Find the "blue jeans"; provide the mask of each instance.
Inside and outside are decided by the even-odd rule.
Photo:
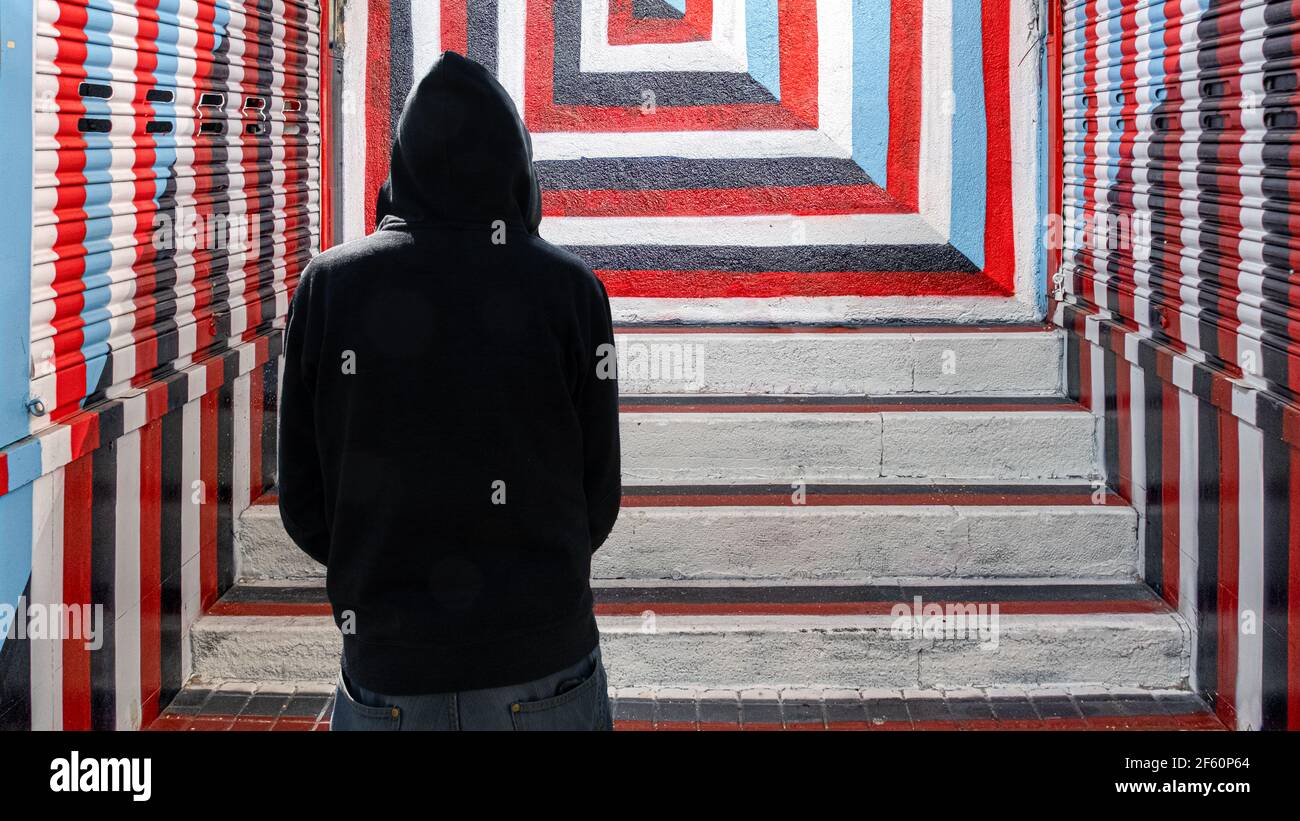
[[[608,687],[599,647],[577,663],[552,675],[523,684],[457,692],[403,696],[389,696],[370,691],[353,684],[341,669],[331,720],[331,730],[612,730],[612,716],[608,698]]]

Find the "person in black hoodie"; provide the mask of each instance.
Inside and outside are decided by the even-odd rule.
[[[374,234],[320,253],[304,271],[288,313],[279,436],[279,503],[285,529],[300,548],[327,568],[327,593],[344,641],[333,724],[336,729],[537,728],[608,729],[611,722],[589,579],[591,557],[613,528],[620,506],[620,453],[611,312],[605,288],[581,260],[539,238],[541,197],[531,158],[531,140],[508,94],[486,69],[454,52],[446,52],[412,90],[399,121]]]

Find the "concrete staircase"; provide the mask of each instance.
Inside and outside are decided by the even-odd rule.
[[[954,328],[925,329],[646,328],[620,333],[625,502],[616,530],[594,560],[593,581],[611,685],[621,693],[740,691],[924,691],[1095,686],[1159,691],[1184,689],[1189,664],[1186,625],[1136,578],[1137,520],[1129,504],[1101,488],[1095,418],[1060,395],[1061,339],[1046,327]],[[239,584],[193,627],[190,652],[196,683],[209,688],[225,682],[331,682],[336,675],[340,639],[329,617],[320,568],[292,547],[271,504],[250,507],[237,526]],[[947,621],[931,619],[934,606],[950,612]]]

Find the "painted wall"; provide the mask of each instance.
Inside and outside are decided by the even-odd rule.
[[[1052,316],[1068,333],[1069,391],[1105,419],[1102,436],[1110,480],[1140,513],[1144,578],[1185,616],[1194,634],[1192,684],[1209,698],[1222,719],[1239,728],[1300,728],[1300,411],[1295,402],[1298,382],[1295,271],[1299,248],[1295,237],[1296,43],[1292,3],[1206,0],[1067,0],[1059,5],[1062,118],[1057,127],[1065,223],[1060,289]]]
[[[346,238],[361,236],[373,226],[375,194],[387,171],[391,133],[413,79],[447,49],[462,52],[493,70],[515,100],[530,130],[544,193],[543,236],[584,256],[605,282],[620,318],[720,320],[1026,319],[1041,314],[1044,276],[1037,252],[1039,80],[1037,0],[687,0],[682,4],[620,0],[350,0],[345,13],[345,214]]]
[[[280,333],[292,288],[320,241],[319,2],[310,0],[50,0],[36,4],[6,3],[0,11],[0,91],[8,114],[0,123],[5,211],[0,217],[0,330],[0,610],[0,727],[135,728],[147,723],[173,696],[187,673],[187,627],[234,580],[233,520],[273,481]],[[27,414],[28,396],[41,400],[44,413]]]

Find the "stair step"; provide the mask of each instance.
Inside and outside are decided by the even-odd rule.
[[[689,688],[610,688],[616,730],[899,730],[999,730],[1058,729],[1224,730],[1201,698],[1185,690],[1144,690],[1133,688],[1076,687],[1072,688],[974,688],[950,690],[896,689],[794,689],[704,690]],[[332,687],[310,682],[248,682],[233,680],[196,680],[186,687],[149,729],[159,730],[230,729],[326,730],[332,709]]]
[[[1062,342],[1060,332],[1043,325],[1014,326],[846,327],[783,326],[752,327],[696,326],[616,328],[616,344],[620,357],[620,390],[625,394],[660,393],[723,394],[962,394],[1045,395],[1060,394]]]
[[[794,397],[674,396],[656,395],[622,400],[621,429],[624,480],[632,484],[687,482],[864,481],[882,478],[989,479],[1016,481],[1045,478],[1088,478],[1099,474],[1094,416],[1077,404],[1054,397]]]
[[[1104,494],[1096,505],[1091,485],[1041,482],[1031,485],[901,483],[807,485],[803,504],[796,504],[790,485],[662,485],[626,487],[620,519],[606,544],[592,557],[594,578],[735,578],[855,580],[911,576],[986,577],[1131,577],[1136,560],[1136,513],[1117,496]],[[288,538],[273,504],[250,507],[235,525],[241,579],[296,579],[320,577],[325,569],[301,553]]]
[[[891,583],[876,585],[597,585],[595,592],[604,654],[612,686],[744,689],[754,687],[891,687],[942,688],[1081,685],[1182,688],[1188,663],[1184,623],[1143,584],[1062,584],[1040,582],[1030,584]],[[204,680],[300,681],[329,682],[336,676],[341,642],[318,585],[276,586],[240,585],[195,624],[192,633],[193,672]],[[908,634],[899,627],[915,624],[907,613],[918,604],[975,617],[956,634]]]

